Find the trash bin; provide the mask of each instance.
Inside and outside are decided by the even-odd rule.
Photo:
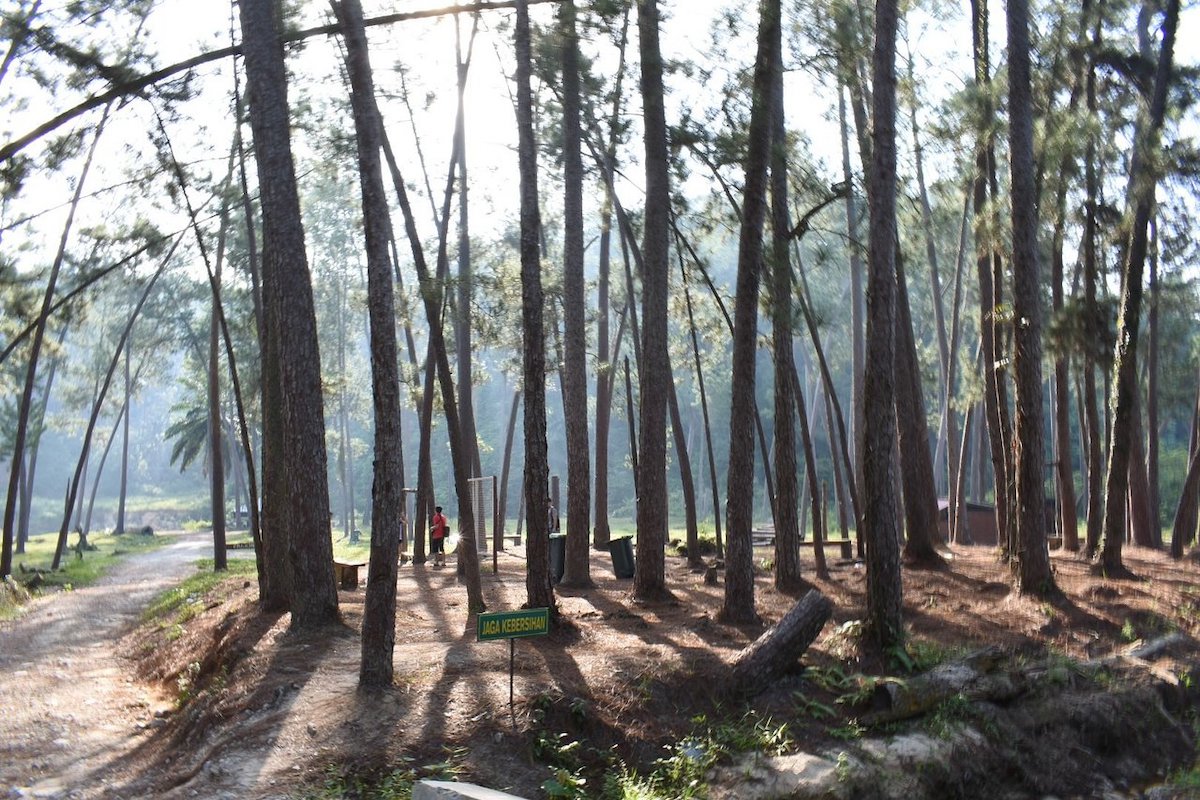
[[[621,537],[610,540],[609,548],[612,559],[615,576],[619,579],[630,579],[634,577],[635,566],[632,542],[632,537]]]
[[[550,571],[552,583],[556,584],[562,579],[565,569],[565,552],[566,534],[551,534],[549,537],[550,548],[549,549]]]

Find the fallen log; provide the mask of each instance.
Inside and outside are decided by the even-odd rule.
[[[912,718],[930,712],[946,701],[959,697],[969,701],[984,700],[999,702],[1010,700],[1025,691],[1028,686],[1028,679],[1020,674],[995,670],[1004,658],[1001,648],[989,647],[971,654],[961,660],[941,664],[922,674],[906,679],[889,678],[876,686],[870,701],[871,710],[860,719],[863,724],[871,726]]]
[[[831,601],[815,589],[808,592],[774,625],[739,653],[732,663],[728,677],[728,686],[732,692],[746,696],[752,696],[761,692],[793,666],[817,637],[831,615],[833,607]]]

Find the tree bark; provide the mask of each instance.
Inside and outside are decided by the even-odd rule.
[[[258,170],[264,246],[263,280],[278,306],[277,329],[266,334],[277,339],[282,407],[284,481],[291,498],[306,498],[304,503],[291,505],[283,516],[292,571],[291,598],[291,627],[296,630],[314,629],[338,620],[337,590],[334,581],[319,352],[311,286],[291,149],[286,70],[279,36],[281,21],[274,15],[274,3],[264,0],[247,0],[240,5],[251,126]]]
[[[549,565],[549,472],[547,458],[545,396],[545,358],[543,325],[544,303],[541,275],[539,239],[540,217],[538,202],[536,145],[533,134],[532,101],[530,83],[530,33],[527,3],[523,0],[517,4],[515,35],[517,100],[517,121],[519,137],[520,186],[520,245],[522,300],[525,462],[524,475],[525,508],[528,527],[526,551],[528,564],[526,577],[527,605],[532,608],[541,607],[555,608]]]
[[[744,697],[753,696],[768,688],[789,670],[794,668],[798,660],[817,637],[834,610],[830,600],[814,588],[809,591],[776,623],[736,656],[730,668],[728,684],[733,692]]]
[[[782,25],[770,27],[770,115],[771,141],[769,174],[770,180],[771,240],[769,286],[772,331],[774,415],[773,465],[776,491],[774,555],[774,585],[781,592],[796,592],[804,585],[799,556],[800,530],[798,515],[798,489],[795,432],[795,413],[803,398],[793,387],[794,358],[792,340],[792,267],[790,261],[786,120],[784,105],[782,49]],[[806,458],[811,454],[811,447],[806,410],[801,406],[800,410]],[[806,471],[811,488],[815,487],[815,463],[809,458]],[[813,493],[814,504],[820,499]]]
[[[580,125],[579,37],[576,27],[576,9],[573,0],[565,0],[560,4],[558,26],[561,41],[564,185],[563,313],[564,362],[562,369],[563,400],[567,453],[567,495],[565,571],[561,582],[565,586],[582,588],[591,587],[589,540],[590,495],[585,294],[584,275],[583,196],[583,172]]]
[[[640,437],[638,471],[637,533],[637,564],[633,597],[645,601],[658,601],[671,596],[665,585],[665,544],[667,532],[666,446],[667,395],[670,372],[667,350],[668,239],[670,204],[668,138],[664,106],[663,63],[659,40],[660,17],[657,0],[638,0],[639,49],[641,60],[640,86],[643,100],[646,189],[642,253],[642,340],[639,370],[639,419]]]
[[[899,532],[895,515],[897,504],[894,473],[896,432],[894,359],[896,323],[895,278],[896,219],[895,214],[896,172],[895,127],[895,55],[898,10],[896,0],[881,0],[876,5],[873,65],[873,123],[869,190],[870,234],[866,331],[867,344],[864,381],[864,537],[866,541],[867,611],[866,637],[881,653],[901,645],[904,639],[899,551]]]
[[[1161,131],[1165,114],[1180,1],[1168,0],[1165,11],[1162,42],[1149,109],[1139,121],[1130,167],[1127,205],[1131,223],[1129,239],[1125,247],[1123,270],[1123,287],[1117,329],[1117,344],[1113,369],[1112,427],[1105,490],[1106,505],[1100,566],[1106,575],[1115,576],[1126,573],[1122,560],[1124,529],[1119,513],[1127,486],[1130,443],[1137,385],[1136,358],[1149,221],[1153,205],[1157,173],[1154,162],[1158,152]]]
[[[1042,398],[1041,279],[1037,248],[1037,198],[1034,177],[1033,140],[1033,106],[1031,90],[1028,0],[1008,0],[1006,7],[1009,51],[1010,163],[1012,194],[1014,349],[1014,369],[1016,392],[1016,497],[1018,550],[1015,554],[1020,593],[1046,596],[1057,592],[1048,556],[1045,523],[1044,427]]]
[[[356,137],[367,266],[372,392],[375,427],[370,558],[362,627],[359,685],[364,688],[378,688],[392,685],[395,630],[397,564],[400,538],[403,533],[400,510],[405,506],[401,474],[400,397],[394,299],[389,243],[392,236],[381,161],[381,122],[375,100],[373,80],[360,0],[341,0],[333,7],[344,31],[346,67],[350,85]]]
[[[754,474],[753,416],[756,369],[758,297],[763,257],[763,225],[766,214],[767,170],[770,157],[771,127],[772,43],[777,35],[775,28],[780,25],[780,0],[761,0],[757,50],[752,83],[753,90],[740,227],[732,355],[729,450],[726,502],[726,528],[728,539],[724,600],[718,618],[729,623],[753,623],[759,618],[754,606],[753,561],[751,535],[753,508],[753,483],[746,477]]]

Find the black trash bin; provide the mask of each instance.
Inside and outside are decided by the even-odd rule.
[[[634,577],[635,566],[632,542],[632,537],[621,537],[610,540],[609,548],[612,559],[615,576],[619,579],[630,579]]]
[[[565,570],[565,552],[566,534],[552,534],[548,537],[550,546],[549,550],[550,570],[552,583],[556,584],[561,581]]]

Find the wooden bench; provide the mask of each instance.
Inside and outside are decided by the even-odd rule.
[[[846,560],[851,560],[854,556],[853,546],[854,544],[854,539],[847,539],[838,538],[834,539],[824,539],[820,543],[823,548],[836,545],[841,547],[841,557]],[[802,541],[800,545],[811,548],[815,551],[817,544],[814,539],[809,538]]]
[[[364,562],[351,563],[334,560],[334,567],[336,579],[341,589],[352,590],[357,588],[359,584],[358,571],[360,567],[368,565]]]
[[[854,557],[853,547],[854,539],[835,538],[820,541],[823,548],[835,545],[841,547],[841,558],[848,560]],[[765,529],[751,530],[752,547],[770,547],[774,545],[775,539],[775,531]],[[799,545],[816,550],[816,541],[811,538],[802,539]]]
[[[768,547],[773,546],[775,539],[775,532],[773,528],[751,529],[751,537],[752,547]]]

